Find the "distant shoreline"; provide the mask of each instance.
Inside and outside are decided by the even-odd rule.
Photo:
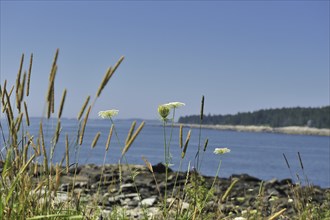
[[[222,130],[226,130],[244,132],[256,132],[277,133],[290,134],[307,135],[328,136],[330,136],[330,129],[322,129],[307,127],[294,126],[282,127],[273,128],[268,126],[243,125],[215,125],[203,124],[205,125],[201,125],[202,128],[209,129]],[[176,126],[178,126],[182,124],[184,127],[199,128],[200,126],[199,124],[191,124],[177,123]]]

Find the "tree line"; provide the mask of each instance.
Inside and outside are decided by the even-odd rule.
[[[235,114],[219,115],[203,115],[203,124],[226,125],[259,125],[275,127],[296,126],[305,126],[319,128],[330,128],[330,106],[323,107],[297,107],[287,108],[265,109],[252,112],[239,113]],[[178,122],[183,123],[200,124],[200,115],[192,115],[190,116],[184,116],[179,118]]]

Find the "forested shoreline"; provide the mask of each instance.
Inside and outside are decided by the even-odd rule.
[[[203,124],[216,125],[252,125],[265,126],[276,127],[299,126],[304,126],[318,128],[330,128],[330,106],[326,106],[322,107],[297,107],[287,108],[265,109],[260,110],[252,112],[247,112],[234,114],[220,115],[213,115],[209,114],[203,116]],[[178,123],[200,124],[200,115],[192,115],[188,116],[184,116],[179,118]]]

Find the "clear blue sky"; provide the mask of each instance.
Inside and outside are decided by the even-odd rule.
[[[32,116],[42,116],[50,69],[55,49],[60,48],[56,81],[56,89],[57,109],[63,89],[67,87],[68,93],[64,113],[65,117],[76,117],[85,98],[89,95],[94,96],[107,68],[115,63],[120,56],[125,55],[124,61],[98,100],[92,113],[92,117],[97,117],[97,111],[114,108],[119,109],[119,118],[130,118],[134,117],[150,119],[157,118],[157,105],[172,101],[185,102],[187,106],[177,111],[178,115],[199,114],[201,96],[205,94],[205,113],[222,114],[252,111],[264,108],[291,107],[295,106],[314,107],[329,105],[329,1],[160,1],[156,2],[148,1],[69,1],[1,1],[1,84],[6,78],[13,86],[19,66],[21,53],[25,53],[26,57],[25,69],[27,69],[30,53],[34,53],[34,60],[31,83],[31,95],[26,99]]]

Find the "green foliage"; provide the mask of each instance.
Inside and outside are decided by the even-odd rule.
[[[47,97],[44,114],[40,122],[39,133],[35,137],[28,132],[31,131],[26,98],[29,93],[29,87],[32,65],[32,54],[31,57],[28,78],[26,81],[26,72],[22,75],[22,69],[24,61],[24,53],[22,56],[19,70],[16,80],[16,85],[7,90],[7,79],[0,87],[1,110],[5,115],[4,120],[0,120],[0,134],[2,137],[3,145],[0,154],[1,171],[0,172],[0,219],[86,219],[95,218],[98,213],[89,212],[85,212],[86,206],[79,203],[80,197],[72,193],[68,193],[64,199],[59,200],[57,196],[60,182],[60,178],[64,171],[61,166],[52,162],[53,155],[61,132],[61,125],[60,120],[66,93],[65,89],[60,106],[57,122],[56,130],[50,143],[45,143],[44,134],[43,124],[51,123],[54,116],[54,106],[55,100],[54,85],[57,68],[57,59],[59,51],[57,49],[53,62],[49,79],[49,85],[46,97]],[[83,124],[79,117],[77,120],[77,130],[78,136],[74,134],[74,141],[71,147],[77,148],[75,158],[77,159],[79,154],[78,137],[81,145],[83,141],[84,129],[86,125],[89,113],[93,105],[90,105],[84,119]],[[116,68],[112,69],[110,68],[101,84],[98,94],[94,99],[95,102]],[[81,111],[81,116],[83,115],[86,105]],[[10,134],[6,138],[5,129]],[[66,170],[70,170],[68,160]],[[46,146],[48,147],[51,154],[47,153]],[[92,210],[98,210],[97,206]],[[75,181],[75,174],[72,186]],[[43,160],[43,164],[38,163]],[[66,156],[68,159],[68,150]],[[24,103],[24,110],[22,107]]]
[[[116,205],[108,215],[104,215],[105,218],[111,220],[129,220],[129,218],[127,216],[126,210],[117,206]]]
[[[54,166],[52,158],[58,138],[61,132],[60,123],[56,129],[50,148],[51,155],[47,155],[43,133],[42,120],[41,122],[38,137],[34,138],[29,133],[29,121],[26,104],[24,100],[24,89],[26,81],[21,78],[21,73],[19,72],[16,83],[16,99],[11,106],[11,95],[14,90],[7,91],[6,84],[0,88],[0,96],[2,100],[2,110],[5,114],[7,121],[0,120],[0,130],[3,140],[5,154],[0,153],[0,160],[2,167],[0,178],[0,219],[93,219],[99,218],[125,220],[129,219],[127,209],[120,207],[112,207],[111,211],[105,212],[99,204],[100,186],[103,174],[108,148],[106,148],[103,163],[103,167],[96,198],[92,198],[93,201],[83,201],[87,198],[81,198],[79,193],[74,193],[74,188],[70,189],[63,200],[58,200],[60,178],[65,169],[59,165]],[[175,113],[175,109],[185,104],[178,102],[173,102],[167,104],[173,111],[172,125],[169,139],[167,141],[165,125],[168,120],[164,120],[164,160],[166,167],[164,192],[162,196],[158,186],[160,202],[158,206],[163,206],[163,209],[155,219],[214,219],[218,217],[216,212],[219,208],[220,203],[226,201],[237,181],[233,181],[221,198],[214,197],[215,185],[220,168],[221,159],[212,185],[206,181],[199,173],[198,164],[203,162],[199,157],[201,146],[201,128],[200,128],[198,149],[195,159],[198,168],[187,173],[184,186],[179,185],[174,197],[174,189],[172,195],[173,203],[168,205],[167,197],[168,169],[171,160],[170,147]],[[304,125],[308,122],[312,125],[319,127],[329,127],[329,114],[330,106],[316,109],[305,109],[301,108],[274,110],[263,110],[252,113],[240,113],[234,116],[230,115],[224,116],[203,116],[204,100],[203,96],[200,116],[180,117],[179,122],[201,123],[230,124],[267,124],[273,126]],[[313,189],[299,187],[292,187],[292,192],[297,219],[330,219],[330,192],[328,192],[327,199],[322,205],[313,203],[312,195]],[[89,101],[88,97],[77,119],[78,131],[74,133],[73,146],[76,150],[76,163],[79,156],[78,138],[81,144],[83,140],[84,128],[87,122],[89,112],[94,105],[90,105],[83,121],[80,120]],[[46,122],[54,112],[54,80],[57,68],[56,62],[58,54],[57,50],[52,69],[47,97],[48,111]],[[256,198],[256,208],[252,207],[245,215],[250,219],[263,219],[269,216],[263,215],[264,203],[263,187],[261,183],[258,199]],[[93,102],[98,98],[104,87],[123,58],[121,58],[113,69],[108,70]],[[137,187],[134,182],[140,174],[138,170],[130,169],[126,161],[128,170],[141,203],[141,196]],[[133,135],[134,127],[130,132],[123,152],[127,151],[130,145],[139,133],[141,125]],[[118,112],[114,111],[102,112],[101,116],[110,119],[113,126],[112,116]],[[148,219],[148,210],[142,207],[143,215],[139,218]],[[122,175],[121,164],[119,164],[119,180],[122,185]],[[219,154],[229,152],[225,147],[215,152]],[[187,136],[185,147],[182,153],[186,150],[190,137],[190,130]],[[6,139],[3,129],[7,129],[10,135]],[[75,169],[72,186],[74,186],[77,169]],[[149,170],[154,175],[151,165],[147,163]],[[24,101],[25,111],[20,108]],[[116,131],[113,125],[116,138],[119,139]],[[37,163],[44,158],[44,164]],[[25,56],[22,56],[21,67]],[[67,162],[67,173],[70,168]],[[185,159],[182,155],[180,163]],[[62,114],[59,113],[58,123]],[[63,107],[63,102],[60,109],[61,113]],[[169,112],[165,112],[167,118]],[[176,175],[175,186],[178,177]],[[22,120],[23,116],[27,123]],[[126,159],[124,154],[122,158]]]
[[[234,115],[205,115],[203,120],[203,124],[235,125],[264,125],[274,127],[297,126],[306,126],[318,128],[330,128],[330,106],[324,106],[326,107],[314,108],[307,108],[297,107],[293,108],[269,109],[256,111],[254,112],[238,113]],[[188,116],[180,117],[178,121],[180,123],[189,123],[198,124],[200,120],[200,115],[192,115]]]

